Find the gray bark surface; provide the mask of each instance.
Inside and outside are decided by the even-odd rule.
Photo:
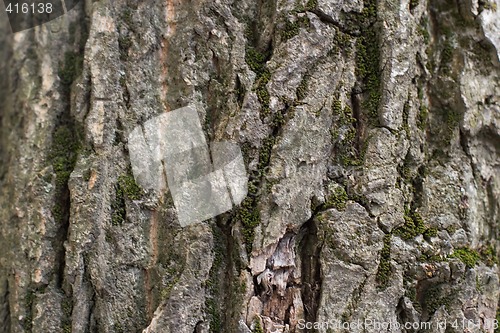
[[[495,318],[499,319],[500,187],[500,0],[387,0],[287,0],[277,1],[85,0],[54,21],[13,34],[5,19],[0,24],[0,332],[146,333],[239,332],[346,332],[343,328],[323,325],[327,322],[429,323],[430,329],[394,328],[390,332],[495,332]],[[181,227],[170,191],[146,191],[137,184],[131,171],[128,136],[136,127],[157,116],[190,105],[197,109],[207,142],[228,141],[240,145],[249,177],[248,195],[238,206],[210,220]],[[351,332],[383,332],[373,327],[352,327]],[[304,323],[324,323],[315,328],[304,328]]]

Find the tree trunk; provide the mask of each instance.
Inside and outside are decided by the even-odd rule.
[[[0,29],[0,332],[152,332],[380,332],[392,324],[392,332],[498,332],[500,225],[500,0],[381,0],[191,1],[85,0],[55,20],[14,34],[3,16]],[[165,179],[139,167],[154,153],[136,150],[133,131],[160,125],[161,116],[186,106],[197,112],[206,143],[232,142],[240,146],[248,178],[246,197],[231,209],[200,222],[182,225],[173,187],[163,186]],[[145,185],[144,176],[160,184],[157,189]],[[186,144],[180,141],[169,140],[171,148]],[[177,159],[166,160],[176,168]]]

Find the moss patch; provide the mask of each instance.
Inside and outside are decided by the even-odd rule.
[[[305,10],[314,10],[318,5],[318,1],[316,0],[308,0],[305,7]]]
[[[427,27],[428,23],[427,19],[423,17],[420,23],[420,24],[417,29],[418,29],[418,33],[422,36],[423,40],[426,45],[430,43],[431,37]]]
[[[432,314],[443,305],[448,309],[453,298],[449,295],[444,295],[441,285],[434,285],[425,290],[423,300],[423,307],[427,310],[429,314]]]
[[[381,96],[380,93],[381,88],[380,75],[380,57],[379,40],[378,32],[373,24],[377,18],[377,6],[375,0],[365,0],[363,12],[361,18],[362,31],[361,35],[356,42],[356,75],[363,84],[366,92],[366,95],[362,103],[362,108],[365,112],[372,125],[378,126],[378,108]]]
[[[441,51],[440,68],[445,74],[450,74],[451,70],[451,66],[453,59],[454,53],[454,49],[452,41],[452,35],[451,30],[446,28],[443,32],[444,32],[445,38]]]
[[[376,277],[376,280],[378,284],[379,289],[386,289],[388,285],[391,271],[391,267],[390,263],[391,259],[391,242],[392,234],[385,234],[383,241],[383,247],[380,254],[380,261]]]
[[[410,10],[414,10],[419,4],[420,0],[410,0],[409,6]]]
[[[128,52],[130,48],[132,45],[132,40],[130,36],[126,35],[120,35],[118,39],[119,53],[120,57],[119,55],[121,61],[126,61],[128,57]]]
[[[132,174],[130,172],[120,176],[116,185],[115,186],[115,197],[111,204],[111,220],[112,224],[116,226],[121,224],[126,221],[126,205],[125,198],[128,198],[130,200],[138,200],[142,198],[143,192],[141,188],[137,185]]]
[[[275,116],[272,122],[273,126],[273,131],[268,137],[263,140],[259,153],[259,157],[257,169],[251,173],[248,183],[248,196],[241,202],[237,215],[242,224],[242,231],[247,252],[250,253],[252,249],[252,245],[255,237],[255,228],[261,223],[260,214],[258,208],[258,203],[262,190],[265,189],[269,190],[275,184],[271,183],[265,183],[266,186],[262,186],[266,180],[267,167],[269,166],[273,148],[276,143],[279,129],[284,120],[285,115],[279,112]]]
[[[403,128],[406,133],[407,137],[410,137],[409,118],[410,106],[409,101],[406,101],[403,108]]]
[[[256,202],[255,198],[251,197],[246,197],[243,201],[240,206],[238,213],[239,218],[242,224],[243,229],[242,231],[246,247],[247,253],[250,253],[252,249],[253,241],[255,237],[255,229],[261,222],[260,218],[260,214],[256,206]],[[250,186],[249,188],[249,195],[250,193]]]
[[[83,67],[83,54],[74,52],[66,52],[64,56],[64,60],[63,65],[60,66],[58,74],[62,84],[68,88],[76,78],[81,74]]]
[[[289,19],[286,19],[283,30],[281,32],[282,39],[285,41],[299,34],[301,28],[308,28],[310,23],[308,17],[304,15],[303,16],[297,17],[294,18],[294,21],[290,21]]]
[[[55,199],[52,211],[55,221],[59,224],[63,224],[65,220],[69,217],[69,210],[68,206],[69,202],[69,198],[68,181],[76,163],[79,147],[80,149],[78,133],[74,128],[73,124],[67,123],[68,124],[59,125],[53,133],[51,149],[48,156],[51,162],[56,178],[55,194],[54,195]]]
[[[254,321],[254,327],[252,331],[252,333],[264,333],[263,327],[262,327],[259,319],[257,318],[255,318]]]
[[[424,231],[423,235],[425,239],[429,239],[433,237],[436,237],[438,233],[438,229],[436,228],[428,228]]]
[[[118,183],[121,188],[122,189],[124,194],[131,200],[137,200],[141,198],[143,194],[143,193],[142,189],[138,186],[132,174],[128,172],[128,174],[120,176],[118,179]]]
[[[337,28],[336,28],[335,32],[335,36],[334,38],[335,44],[333,48],[329,51],[329,55],[336,55],[339,51],[343,51],[344,56],[349,57],[351,57],[350,56],[352,52],[353,41],[352,37],[348,34],[341,31]]]
[[[335,127],[331,129],[332,140],[335,142],[336,155],[339,162],[345,166],[359,166],[363,164],[368,142],[367,139],[361,146],[357,139],[357,119],[353,116],[353,112],[350,106],[346,105],[343,109],[339,99],[334,98],[332,105],[333,112],[335,119]]]
[[[497,10],[497,3],[494,1],[490,1],[480,0],[479,2],[479,6],[482,6],[484,9],[493,11],[494,12],[498,11]]]
[[[125,22],[130,29],[132,29],[134,28],[133,15],[133,11],[130,7],[126,7],[122,13],[121,16],[122,21]]]
[[[297,88],[296,93],[297,98],[299,101],[304,99],[307,95],[308,91],[308,86],[309,76],[305,74]]]
[[[481,259],[487,266],[491,267],[498,263],[498,257],[497,257],[495,248],[493,246],[489,245],[480,250]]]
[[[71,333],[72,331],[71,317],[73,309],[73,303],[71,298],[66,296],[63,300],[61,306],[63,314],[63,319],[61,322],[61,327],[64,333]]]
[[[245,57],[246,62],[252,71],[256,72],[256,77],[254,87],[256,93],[259,101],[261,105],[261,115],[265,116],[269,114],[269,110],[270,96],[266,86],[269,81],[270,81],[271,75],[270,71],[266,67],[266,63],[270,55],[262,53],[252,47],[247,47]]]
[[[346,206],[348,199],[349,199],[347,194],[344,188],[342,187],[337,187],[333,192],[333,194],[328,197],[325,203],[325,209],[332,208],[332,207],[337,209],[338,210],[344,210]]]
[[[35,294],[36,293],[32,290],[28,290],[26,294],[25,299],[26,315],[22,322],[22,325],[24,329],[29,332],[32,332],[33,325],[32,320],[33,322],[33,304],[36,297]]]
[[[424,130],[427,125],[428,117],[429,112],[427,107],[426,106],[421,104],[419,108],[419,111],[417,119],[417,126],[420,130]]]
[[[446,128],[445,129],[445,138],[448,142],[453,132],[458,126],[460,122],[461,118],[461,115],[459,111],[450,107],[446,107],[448,108],[443,109],[443,116],[444,114]]]
[[[122,224],[126,219],[126,211],[125,200],[124,196],[123,191],[119,185],[115,185],[115,197],[111,204],[111,219],[112,225],[117,226]]]
[[[421,216],[417,212],[409,210],[408,206],[405,210],[404,216],[405,224],[392,232],[396,235],[406,240],[414,239],[416,237],[423,234],[427,238],[434,237],[437,233],[437,229],[433,228],[427,228]]]
[[[174,286],[179,282],[180,276],[174,276],[168,284],[161,290],[160,295],[162,300],[167,300]]]
[[[455,250],[449,257],[452,258],[456,258],[463,262],[468,268],[472,268],[478,263],[480,259],[480,255],[478,252],[467,247],[463,247],[465,248],[460,248]]]
[[[209,294],[205,302],[206,313],[209,315],[209,333],[218,333],[222,331],[223,326],[219,304],[216,299],[219,294],[219,290],[218,285],[222,282],[219,277],[219,274],[224,264],[226,248],[225,249],[226,240],[221,229],[214,225],[212,225],[212,229],[214,245],[213,251],[214,259],[206,284]]]
[[[259,162],[258,166],[259,170],[262,170],[269,165],[273,146],[276,142],[276,137],[272,135],[263,140],[263,142],[259,155]]]

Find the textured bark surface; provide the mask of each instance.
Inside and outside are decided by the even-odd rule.
[[[372,0],[188,1],[86,0],[62,17],[38,27],[13,34],[4,19],[0,25],[0,332],[160,332],[313,332],[301,324],[374,320],[381,323],[431,322],[430,332],[500,332],[491,325],[499,316],[500,186],[500,0]],[[157,115],[188,105],[197,108],[208,141],[232,141],[242,148],[249,179],[249,194],[239,206],[213,219],[184,227],[179,226],[171,194],[140,189],[131,174],[127,137],[134,128]],[[338,327],[322,325],[316,332],[344,332]],[[384,330],[354,327],[351,332],[376,332]],[[420,332],[416,329],[395,329],[391,332]],[[464,318],[477,326],[462,327]]]

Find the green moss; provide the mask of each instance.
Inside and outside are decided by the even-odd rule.
[[[427,17],[423,16],[418,27],[418,30],[419,34],[423,37],[424,42],[426,45],[430,43],[430,34],[428,30],[428,21]]]
[[[377,6],[375,0],[366,0],[361,18],[362,24],[362,31],[361,35],[356,42],[356,75],[363,83],[365,87],[366,95],[362,103],[362,107],[373,126],[378,126],[378,108],[381,96],[380,95],[381,86],[380,77],[380,52],[378,38],[378,33],[374,25],[369,23],[377,20]]]
[[[404,180],[408,181],[407,182],[411,181],[412,177],[412,172],[410,168],[407,164],[404,164],[400,172],[400,173]]]
[[[341,101],[337,98],[334,98],[333,102],[332,103],[332,110],[334,114],[335,115],[340,116],[338,117],[342,116],[342,105]]]
[[[316,0],[308,0],[305,7],[305,10],[309,10],[308,11],[316,9],[318,5],[318,1]]]
[[[419,303],[418,304],[417,295],[416,284],[414,279],[406,273],[403,276],[403,285],[405,292],[405,296],[409,298],[413,304],[414,308],[419,312],[421,312],[421,307]]]
[[[271,75],[270,71],[266,67],[267,59],[269,55],[267,55],[258,51],[252,47],[247,47],[245,57],[246,62],[252,71],[256,72],[255,86],[254,90],[255,90],[258,98],[261,105],[261,114],[264,116],[268,114],[269,110],[270,96],[266,84],[270,81]]]
[[[125,61],[128,57],[128,51],[129,49],[132,45],[132,41],[130,37],[128,35],[124,36],[120,35],[118,39],[119,50],[120,58],[121,61]]]
[[[63,313],[63,319],[61,322],[61,327],[64,333],[71,333],[72,331],[72,326],[71,319],[73,308],[73,303],[71,298],[66,296],[63,300],[61,304],[61,308]]]
[[[85,182],[88,182],[90,180],[91,176],[91,171],[92,170],[88,169],[86,170],[82,173],[82,177]]]
[[[440,108],[433,109],[433,114],[439,117],[440,123],[435,125],[435,134],[433,138],[439,145],[441,150],[445,148],[449,145],[449,142],[452,138],[455,131],[459,126],[462,116],[460,111],[448,105],[444,105]]]
[[[272,151],[273,146],[274,147],[276,140],[276,136],[272,135],[263,140],[263,143],[259,153],[259,162],[258,166],[259,170],[262,170],[269,165]]]
[[[120,176],[118,180],[119,185],[123,191],[124,194],[131,200],[138,200],[142,197],[143,193],[142,189],[138,186],[132,174],[128,172],[128,174]]]
[[[111,219],[112,225],[117,226],[123,224],[126,220],[126,205],[125,198],[128,198],[130,200],[138,200],[142,198],[143,192],[141,188],[136,183],[133,176],[129,170],[129,173],[120,176],[116,185],[115,186],[115,197],[111,203]]]
[[[72,52],[66,52],[64,56],[64,62],[62,66],[60,66],[58,74],[62,84],[66,86],[70,86],[75,79],[79,76],[83,68],[83,54]]]
[[[111,219],[112,225],[117,226],[122,224],[126,219],[126,209],[124,196],[123,191],[120,186],[115,186],[115,197],[111,204]]]
[[[489,245],[480,251],[481,259],[487,266],[491,267],[498,263],[498,257],[497,257],[495,248],[493,246]]]
[[[267,59],[266,55],[258,51],[254,48],[249,46],[246,50],[245,58],[246,62],[250,68],[250,69],[256,73],[258,78],[264,74],[265,70],[265,64]]]
[[[383,241],[383,247],[380,254],[380,261],[376,277],[376,280],[380,289],[386,289],[388,285],[391,271],[391,263],[390,265],[391,257],[391,240],[392,234],[385,234]]]
[[[113,332],[118,333],[124,333],[124,330],[120,322],[118,322],[113,325],[114,327],[114,328]]]
[[[364,164],[364,160],[369,140],[365,140],[359,152],[351,145],[347,151],[344,151],[339,154],[341,164],[346,167],[353,166],[361,166]],[[349,138],[354,138],[355,131],[349,130],[346,137]],[[352,142],[352,140],[343,140],[346,142]]]
[[[339,29],[336,29],[335,36],[334,38],[335,44],[334,48],[328,53],[332,54],[336,54],[339,50],[343,51],[346,56],[350,56],[352,48],[352,38],[349,34],[341,32]]]
[[[461,116],[459,112],[454,109],[449,108],[443,109],[445,118],[446,124],[446,128],[449,135],[451,135],[450,131],[451,132],[459,125]]]
[[[210,323],[209,333],[218,333],[222,331],[222,323],[221,318],[216,302],[212,299],[207,299],[206,303],[205,304],[207,313],[209,317]]]
[[[433,285],[428,288],[424,293],[423,298],[423,306],[429,314],[432,314],[443,305],[448,309],[453,298],[449,295],[444,295],[442,290],[441,285]]]
[[[28,289],[26,295],[25,294],[25,299],[26,315],[23,321],[23,326],[28,332],[32,332],[33,322],[32,324],[33,318],[33,307],[36,296],[34,291],[30,289]]]
[[[77,155],[77,151],[79,147],[77,138],[71,125],[61,125],[54,131],[51,150],[49,157],[52,161],[53,168],[58,178],[58,182],[66,183],[69,179],[70,174],[73,169],[76,162]]]
[[[406,101],[403,108],[403,128],[405,131],[407,136],[409,137],[410,135],[409,120],[409,116],[410,108],[409,101]]]
[[[62,224],[64,221],[67,214],[66,204],[68,194],[68,189],[67,184],[69,180],[71,173],[75,166],[79,147],[79,140],[73,126],[70,124],[65,124],[57,127],[53,133],[51,150],[48,155],[48,157],[51,162],[56,177],[55,184],[55,201],[52,209],[52,213],[56,222]]]
[[[131,8],[127,7],[126,7],[122,14],[122,21],[126,23],[128,26],[128,27],[132,29],[134,25],[133,20],[133,12]]]
[[[250,253],[252,249],[253,241],[255,237],[255,228],[261,223],[259,211],[256,207],[256,202],[254,198],[247,197],[243,201],[240,206],[238,214],[240,219],[242,223],[242,231],[246,247],[247,253]]]
[[[432,235],[437,234],[437,229],[433,228],[427,228],[424,223],[422,217],[416,212],[412,211],[411,212],[409,208],[405,208],[404,219],[406,223],[402,226],[394,230],[394,234],[406,240],[413,239],[419,235],[423,234],[426,238],[433,237]]]
[[[166,300],[169,296],[173,288],[179,281],[180,277],[179,276],[175,276],[166,286],[166,287],[161,290],[160,295],[162,299],[162,300]]]
[[[364,158],[368,144],[368,140],[364,140],[366,141],[357,149],[356,137],[357,139],[357,130],[356,125],[357,119],[353,117],[353,111],[347,104],[343,109],[340,101],[338,98],[334,98],[332,105],[333,113],[336,119],[334,127],[330,131],[332,138],[335,143],[336,153],[339,162],[346,167],[351,166],[359,166],[363,164]]]
[[[350,193],[349,196],[349,200],[356,202],[361,205],[361,206],[366,207],[369,205],[369,201],[364,195],[360,195],[355,193]]]
[[[463,247],[465,248],[460,248],[455,250],[449,257],[452,258],[456,258],[463,262],[468,268],[472,268],[479,262],[480,258],[480,256],[478,252],[467,247]]]
[[[498,11],[497,10],[497,3],[493,1],[488,1],[480,0],[479,3],[479,4],[483,6],[484,9],[493,11],[494,12]]]
[[[309,22],[310,24],[308,17],[304,15],[304,16],[299,17],[295,17],[295,20],[293,21],[286,19],[283,30],[281,31],[281,35],[284,41],[285,41],[299,34],[300,30],[300,28],[305,28],[309,27]]]
[[[259,319],[257,318],[255,318],[254,321],[254,328],[252,332],[253,333],[264,333],[264,331],[262,327]]]
[[[436,228],[429,228],[425,230],[423,234],[424,238],[429,239],[433,237],[436,237],[438,233],[438,229]]]
[[[428,119],[428,112],[429,114],[428,108],[424,105],[421,104],[419,109],[419,113],[417,119],[417,126],[420,130],[424,130],[426,128]]]
[[[279,111],[277,112],[276,113],[274,119],[273,117],[272,125],[276,128],[278,128],[282,126],[285,122],[285,115],[283,114],[284,113]]]
[[[287,40],[299,34],[300,28],[300,24],[299,26],[298,22],[292,22],[288,20],[285,23],[285,25],[283,30],[281,33],[282,38],[285,40]]]
[[[259,82],[258,87],[257,85],[256,93],[259,101],[261,105],[261,109],[262,115],[267,116],[269,113],[270,95],[267,89],[266,84],[268,81],[264,82]]]
[[[70,317],[72,313],[73,305],[72,299],[68,297],[65,297],[62,302],[62,310],[65,317]]]
[[[309,79],[308,75],[304,75],[296,91],[297,98],[299,101],[304,99],[307,95],[308,91],[308,83]]]
[[[344,210],[346,206],[346,204],[349,198],[344,188],[339,186],[340,187],[335,188],[335,189],[332,195],[328,197],[325,203],[325,209],[332,208],[332,207],[337,209],[338,210]]]
[[[441,67],[445,73],[449,73],[450,72],[451,64],[453,59],[453,55],[454,49],[450,41],[448,39],[445,43],[441,53]]]
[[[224,264],[226,248],[225,246],[226,240],[224,235],[220,228],[215,225],[212,225],[212,230],[214,245],[213,251],[214,259],[206,285],[208,289],[208,295],[205,302],[205,308],[209,318],[209,333],[217,333],[222,332],[223,323],[222,322],[220,309],[217,300],[217,296],[221,296],[218,287],[221,282],[219,275],[221,269],[223,268]]]
[[[259,211],[257,207],[258,201],[260,195],[259,191],[261,185],[265,178],[266,169],[270,162],[273,147],[276,141],[276,135],[270,135],[269,137],[265,138],[259,151],[259,160],[256,173],[255,171],[248,182],[248,196],[241,202],[238,212],[238,217],[242,224],[242,232],[247,252],[250,253],[252,249],[252,245],[255,237],[255,229],[261,222]]]
[[[53,206],[51,211],[55,221],[60,224],[62,224],[64,220],[64,210],[60,202],[56,201]],[[56,192],[61,192],[62,194],[62,190],[61,190],[56,187]],[[59,200],[57,197],[56,200]]]

